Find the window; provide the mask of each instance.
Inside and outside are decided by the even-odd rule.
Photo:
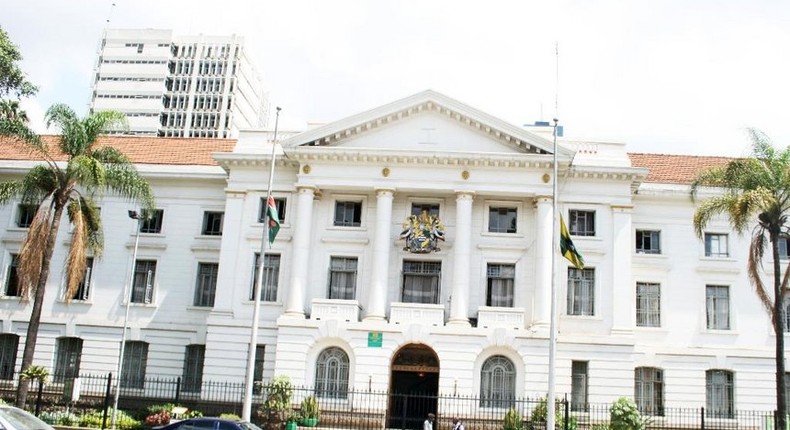
[[[581,361],[572,361],[572,365],[571,410],[574,411],[581,411],[586,412],[588,409],[588,363]]]
[[[136,260],[135,269],[131,297],[131,303],[141,303],[150,304],[153,300],[153,291],[156,272],[156,260]]]
[[[17,254],[11,254],[10,257],[11,260],[7,270],[7,276],[5,288],[5,296],[14,297],[18,297],[20,288],[19,281],[18,270],[19,258]]]
[[[55,353],[55,368],[53,378],[53,382],[57,383],[61,383],[79,376],[80,361],[83,343],[82,339],[74,337],[61,337],[56,340]]]
[[[331,347],[322,351],[319,355],[316,363],[315,382],[315,392],[317,397],[322,398],[328,398],[343,399],[347,398],[348,389],[349,367],[349,360],[348,356],[342,349],[335,347]]]
[[[269,302],[273,302],[277,300],[278,281],[279,275],[280,259],[280,255],[276,254],[265,254],[264,264],[263,281],[260,296],[260,301]],[[260,265],[260,253],[255,253],[254,267],[250,300],[254,300],[255,291]]]
[[[71,300],[85,301],[89,299],[90,288],[93,269],[94,257],[88,257],[86,263],[85,273],[82,280],[74,293],[71,298]]]
[[[162,228],[163,216],[163,209],[156,209],[152,211],[146,210],[142,210],[141,212],[143,219],[140,225],[140,233],[161,233]]]
[[[253,379],[258,382],[253,384],[253,390],[254,394],[260,394],[262,390],[265,356],[265,345],[256,345],[255,356],[254,360]]]
[[[192,344],[194,345],[186,345],[184,366],[182,379],[183,383],[182,387],[184,392],[193,393],[201,392],[205,352],[205,345]]]
[[[636,325],[639,327],[660,327],[660,284],[656,283],[637,282],[636,287]]]
[[[402,294],[403,302],[408,303],[425,303],[438,304],[439,300],[439,292],[441,269],[441,262],[423,261],[407,261],[403,261],[403,277]]]
[[[22,228],[29,228],[35,216],[37,209],[37,205],[23,204],[19,204],[17,213],[16,222],[17,227]]]
[[[636,252],[644,254],[661,254],[660,241],[660,231],[640,230],[636,230]]]
[[[634,398],[638,408],[642,414],[656,416],[664,416],[663,399],[663,372],[661,369],[648,367],[639,367],[635,369],[635,391]]]
[[[734,418],[733,372],[725,370],[708,370],[706,373],[706,416],[716,418]]]
[[[595,211],[581,210],[569,210],[569,234],[577,236],[595,236]]]
[[[785,296],[784,299],[785,320],[784,325],[784,332],[786,333],[790,332],[790,296]],[[790,386],[790,383],[786,385]],[[790,379],[787,380],[790,381]]]
[[[347,201],[337,201],[335,207],[334,226],[357,227],[361,226],[361,218],[362,204],[361,202]]]
[[[282,198],[275,198],[275,203],[277,210],[279,221],[281,224],[285,223],[286,211],[286,199]],[[260,200],[259,209],[258,222],[263,223],[266,216],[266,199],[262,197]]]
[[[729,256],[728,251],[728,234],[710,233],[705,233],[704,237],[705,243],[705,257],[716,257],[721,258]]]
[[[202,233],[203,235],[214,236],[222,236],[223,226],[224,212],[218,212],[206,211],[203,218]]]
[[[357,272],[358,259],[355,257],[331,257],[330,262],[329,285],[329,290],[328,299],[335,299],[353,300],[355,297],[355,291]]]
[[[203,307],[213,307],[214,303],[218,274],[218,263],[199,263],[195,291],[194,302],[194,306]]]
[[[14,334],[0,334],[0,379],[5,380],[14,380],[14,374],[19,342],[19,336]]]
[[[711,330],[730,330],[729,305],[729,288],[726,286],[706,285],[706,310],[707,328]]]
[[[127,388],[144,389],[146,371],[148,348],[148,343],[140,341],[126,341],[123,356],[123,366],[121,372],[121,380],[122,386]]]
[[[428,215],[439,216],[439,203],[411,203],[411,215],[422,215],[423,212],[427,213]]]
[[[516,373],[514,364],[508,358],[498,355],[486,359],[481,368],[480,406],[484,407],[507,408],[511,407],[515,399],[515,387]]]
[[[590,316],[594,315],[594,295],[595,273],[593,268],[578,269],[574,268],[568,268],[567,314],[578,316]]]
[[[489,207],[489,220],[488,231],[494,233],[516,233],[517,219],[517,208],[493,207]]]
[[[513,307],[514,295],[514,286],[515,266],[507,264],[487,264],[487,286],[486,305],[497,307]]]
[[[790,237],[786,236],[782,236],[778,238],[779,252],[780,259],[790,259]]]

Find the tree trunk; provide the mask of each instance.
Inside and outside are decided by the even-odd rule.
[[[55,246],[61,217],[63,211],[64,205],[60,203],[56,203],[53,217],[48,235],[39,278],[35,288],[35,292],[33,306],[27,330],[23,355],[20,371],[24,371],[32,364],[35,350],[40,323],[42,309],[48,277],[50,270],[51,261]],[[17,407],[24,408],[27,398],[29,387],[29,380],[22,378],[20,373],[19,381],[16,392],[15,404]]]
[[[780,234],[772,232],[770,237],[773,257],[774,285],[774,306],[772,318],[775,333],[776,343],[775,359],[776,363],[776,424],[773,429],[782,430],[786,429],[787,412],[786,403],[786,391],[785,371],[784,348],[784,331],[785,321],[784,302],[781,289],[781,283],[782,277],[780,263],[778,238]]]

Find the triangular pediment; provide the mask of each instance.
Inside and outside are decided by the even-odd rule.
[[[284,147],[333,147],[387,150],[403,150],[448,152],[509,153],[547,155],[553,153],[553,142],[432,90],[428,90],[417,94],[317,128],[301,133],[282,142]],[[560,147],[560,154],[569,158],[573,154]]]

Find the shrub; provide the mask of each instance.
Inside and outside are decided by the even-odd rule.
[[[146,408],[147,415],[151,415],[163,412],[171,413],[173,408],[177,406],[172,403],[165,403],[167,404],[151,405]]]
[[[119,430],[141,430],[144,426],[140,421],[136,420],[123,411],[118,409],[116,416],[116,428]],[[103,412],[94,410],[86,413],[79,418],[78,426],[92,428],[102,428]],[[111,407],[108,411],[108,425],[112,412]]]
[[[219,418],[225,419],[238,421],[241,420],[241,417],[235,414],[231,413],[223,413],[219,415]]]
[[[70,426],[74,426],[78,424],[81,419],[75,414],[63,411],[43,411],[39,416],[40,419],[51,425]]]
[[[541,398],[538,404],[533,411],[531,415],[530,422],[533,428],[538,427],[534,424],[542,424],[545,428],[548,410],[546,398]],[[561,400],[557,399],[555,402],[555,427],[565,430],[564,409]],[[568,430],[576,430],[577,426],[577,422],[576,417],[570,416],[568,423]]]
[[[505,414],[503,418],[503,426],[505,430],[521,430],[523,426],[523,420],[521,414],[514,408],[510,408]]]
[[[184,415],[184,419],[200,417],[203,417],[203,413],[201,411],[197,410],[188,410]]]
[[[648,419],[643,418],[640,413],[637,406],[633,400],[625,397],[621,397],[614,402],[610,408],[610,430],[643,430],[647,427]]]
[[[300,413],[303,419],[320,419],[320,409],[317,401],[314,395],[310,395],[301,401]]]

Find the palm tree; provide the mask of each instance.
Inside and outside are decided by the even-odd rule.
[[[783,279],[780,265],[779,244],[781,239],[790,234],[788,219],[790,212],[790,147],[780,151],[775,148],[768,137],[756,129],[749,129],[752,145],[752,157],[733,159],[725,165],[700,172],[692,184],[691,193],[693,199],[701,186],[721,187],[724,193],[704,200],[694,213],[693,223],[697,236],[702,238],[707,224],[715,216],[725,214],[736,233],[743,234],[753,225],[747,265],[747,272],[757,295],[770,317],[775,335],[776,387],[777,416],[775,429],[786,429],[786,409],[784,347],[785,313],[783,303],[787,288],[789,269]],[[760,275],[763,257],[769,245],[772,259],[773,291],[769,292]]]
[[[23,123],[27,123],[28,121],[27,113],[21,109],[19,101],[15,100],[0,100],[0,118],[10,121],[19,121]]]
[[[35,296],[27,332],[21,367],[22,373],[32,364],[50,267],[62,216],[65,210],[72,228],[65,270],[66,288],[65,298],[72,297],[84,275],[88,252],[99,258],[103,247],[101,219],[96,200],[106,190],[139,202],[149,209],[154,207],[153,193],[148,183],[141,177],[127,157],[118,150],[109,146],[100,147],[95,143],[99,135],[112,128],[125,125],[125,117],[117,112],[95,112],[81,120],[67,105],[57,104],[49,108],[45,116],[47,127],[54,125],[62,132],[55,144],[48,144],[21,122],[0,118],[0,134],[10,137],[13,142],[27,146],[43,159],[43,163],[30,169],[23,178],[0,183],[0,204],[19,197],[22,204],[36,204],[38,208],[20,250],[20,259],[18,268],[20,297]],[[21,378],[16,392],[16,405],[23,406],[27,398],[28,380]]]

